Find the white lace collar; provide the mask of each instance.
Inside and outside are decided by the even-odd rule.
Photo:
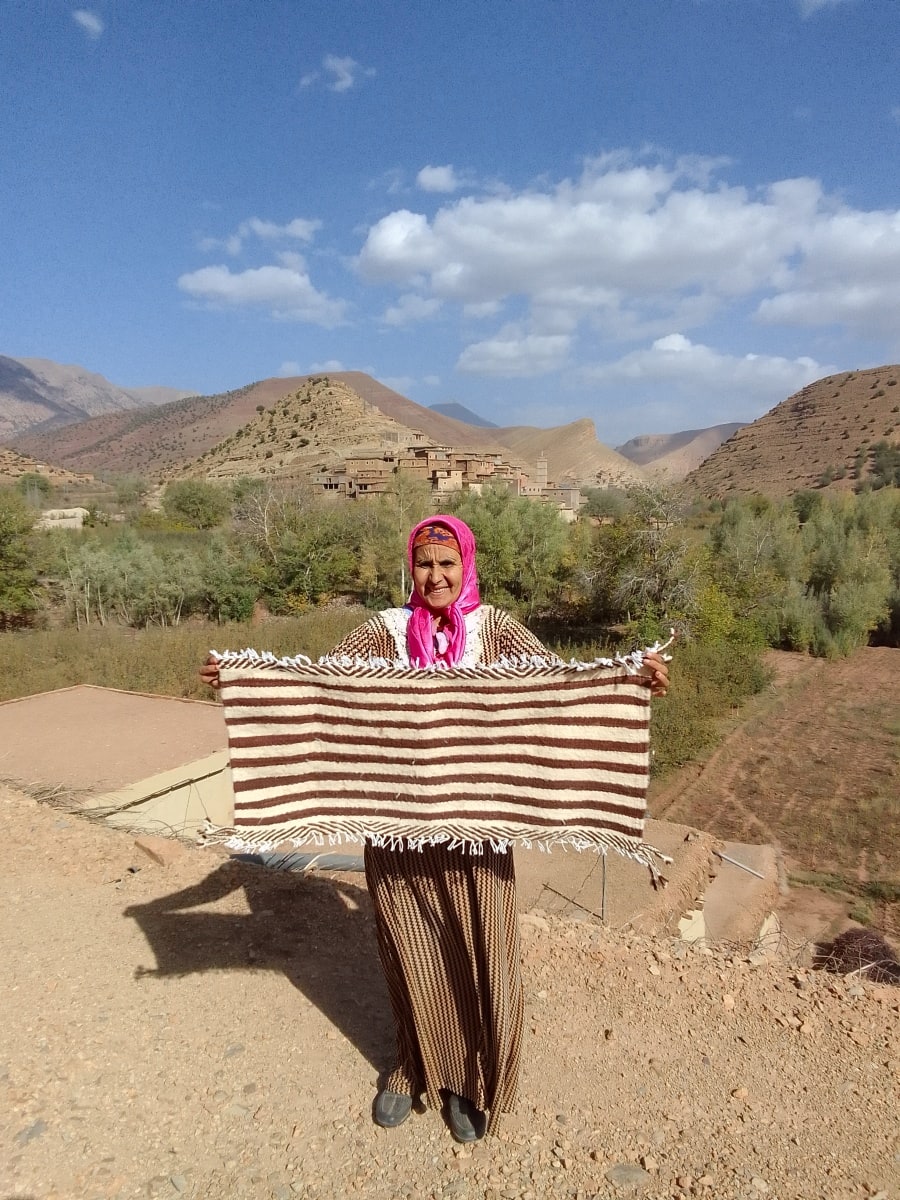
[[[407,628],[411,613],[411,609],[405,607],[383,610],[380,615],[394,641],[397,660],[405,667],[410,666],[407,645]],[[457,665],[463,667],[473,667],[478,665],[482,656],[482,647],[481,630],[484,617],[484,607],[480,606],[463,617],[466,630],[466,647],[462,658]]]

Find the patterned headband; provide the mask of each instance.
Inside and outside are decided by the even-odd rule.
[[[416,536],[413,545],[413,549],[426,544],[436,544],[454,549],[462,557],[458,540],[451,530],[441,524],[430,524],[422,528]]]

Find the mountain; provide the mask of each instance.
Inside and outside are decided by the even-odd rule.
[[[226,480],[249,476],[297,479],[334,466],[346,456],[366,454],[379,455],[386,449],[399,449],[422,439],[420,433],[386,415],[338,377],[334,376],[303,379],[297,389],[281,396],[271,407],[256,406],[253,417],[198,457],[163,469],[164,478],[199,477],[214,480]]]
[[[431,410],[454,419],[475,427],[493,429],[498,428],[495,424],[486,420],[459,403],[451,402],[446,402],[429,406]]]
[[[459,449],[492,453],[522,464],[531,474],[542,451],[546,453],[550,479],[568,478],[592,485],[600,475],[634,478],[642,472],[597,441],[593,423],[587,420],[550,430],[522,429],[501,430],[471,425],[411,401],[362,372],[340,372],[327,375],[269,379],[214,396],[192,397],[158,407],[108,414],[63,427],[34,430],[9,439],[18,451],[80,471],[141,474],[155,479],[179,474],[271,474],[280,457],[283,471],[313,470],[363,448],[376,449],[425,441]],[[312,386],[324,402],[306,407],[299,398]],[[286,415],[281,408],[293,396],[293,408]],[[314,411],[316,422],[306,420]]]
[[[882,440],[900,447],[900,365],[886,366],[828,376],[803,388],[751,424],[742,427],[686,478],[689,484],[705,495],[720,497],[732,494],[760,493],[772,497],[788,496],[803,490],[825,486],[835,490],[851,490],[856,482],[857,464],[863,480],[868,472],[867,457],[869,448]]]
[[[516,427],[498,428],[493,431],[517,456],[533,466],[542,455],[547,458],[549,479],[558,484],[573,482],[588,486],[601,486],[611,483],[625,483],[645,478],[643,469],[597,440],[594,422],[587,417],[568,424],[554,428]]]
[[[192,393],[161,387],[129,389],[119,387],[101,376],[76,365],[64,365],[43,359],[22,359],[0,356],[0,440],[8,441],[11,437],[37,428],[49,429],[81,421],[103,413],[124,411],[172,402]]]
[[[226,393],[184,399],[155,408],[108,414],[65,427],[35,430],[8,440],[20,451],[79,470],[159,476],[177,466],[192,462],[256,418],[259,410],[273,408],[283,398],[293,394],[314,380],[348,386],[363,402],[403,427],[421,432],[429,440],[453,446],[503,448],[491,431],[479,430],[418,405],[361,372],[345,372],[321,376],[266,379]],[[360,439],[351,428],[348,432],[349,444],[359,445]]]
[[[617,447],[616,451],[632,462],[644,468],[648,475],[670,482],[680,481],[697,468],[725,441],[731,437],[742,427],[742,423],[727,423],[705,429],[682,431],[677,433],[640,435]]]

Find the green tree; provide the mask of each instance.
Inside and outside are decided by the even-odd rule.
[[[229,498],[225,489],[202,479],[186,479],[170,483],[166,488],[162,502],[163,508],[167,516],[195,529],[210,529],[222,524],[230,510]]]
[[[24,472],[16,481],[16,488],[32,508],[40,508],[45,505],[52,492],[52,485],[46,476],[37,472]]]
[[[201,573],[196,555],[181,548],[159,550],[128,531],[108,546],[92,539],[64,549],[64,591],[77,626],[116,623],[139,628],[156,625],[164,627],[178,625],[184,617],[200,608],[203,592]]]
[[[146,480],[138,475],[123,475],[115,478],[111,481],[114,489],[115,500],[118,507],[126,510],[138,508],[151,487]]]
[[[206,615],[217,622],[250,620],[261,589],[260,573],[257,560],[249,558],[241,549],[218,536],[211,544],[201,560],[199,573],[202,609]]]
[[[249,539],[259,557],[263,591],[276,611],[290,611],[318,601],[333,591],[350,591],[355,583],[359,551],[351,505],[316,496],[309,487],[270,487],[251,495],[240,528],[241,534]]]
[[[488,488],[480,495],[470,492],[457,492],[447,500],[447,509],[472,527],[478,547],[479,576],[483,599],[509,607],[530,617],[552,605],[561,596],[567,573],[567,528],[555,506],[514,496],[505,488]]]
[[[36,596],[38,580],[28,551],[34,517],[21,494],[10,489],[1,489],[0,494],[0,629],[11,629],[25,627],[31,623],[39,607]]]

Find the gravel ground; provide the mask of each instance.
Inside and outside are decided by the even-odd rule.
[[[0,787],[6,835],[0,847],[5,902],[0,913],[4,1018],[0,1032],[0,1077],[4,1092],[0,1200],[127,1197],[292,1199],[446,1197],[464,1200],[541,1200],[545,1197],[702,1197],[742,1200],[900,1200],[897,1079],[900,990],[808,971],[789,958],[714,951],[530,913],[522,918],[528,1032],[519,1107],[495,1137],[465,1148],[454,1143],[439,1114],[422,1110],[396,1131],[378,1130],[369,1117],[379,1074],[390,1065],[392,1034],[375,948],[369,900],[359,876],[324,878],[270,873],[178,846],[165,866],[147,856],[129,835],[85,822]]]

